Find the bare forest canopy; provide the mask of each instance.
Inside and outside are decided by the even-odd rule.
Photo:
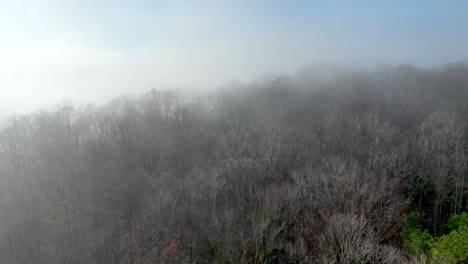
[[[422,227],[435,236],[445,234],[441,226],[451,217],[468,210],[467,144],[468,134],[468,64],[457,63],[428,69],[422,69],[407,65],[366,70],[325,67],[306,67],[293,76],[281,76],[247,85],[234,85],[212,92],[188,96],[182,93],[153,90],[137,98],[120,98],[102,106],[62,107],[9,118],[0,133],[0,263],[63,264],[104,263],[138,264],[149,263],[414,263],[419,258],[406,252],[401,234],[408,212],[415,212]]]

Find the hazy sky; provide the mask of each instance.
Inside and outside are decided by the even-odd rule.
[[[139,94],[151,88],[211,88],[232,80],[249,81],[268,73],[291,73],[304,64],[327,63],[350,65],[369,65],[381,63],[412,63],[425,66],[468,59],[468,0],[429,0],[394,0],[390,1],[368,0],[355,1],[233,0],[160,1],[152,0],[0,0],[0,113],[30,111],[42,106],[56,103],[66,98],[79,102],[99,102],[123,94]]]

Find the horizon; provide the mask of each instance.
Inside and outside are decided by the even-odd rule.
[[[180,88],[193,91],[208,90],[233,82],[250,83],[268,74],[292,74],[305,65],[326,63],[348,67],[370,67],[381,64],[410,64],[426,68],[457,61],[467,61],[468,51],[468,18],[463,15],[468,3],[463,1],[444,3],[437,1],[415,1],[410,4],[403,1],[388,3],[369,1],[358,2],[346,1],[293,1],[285,3],[274,1],[200,1],[195,4],[184,1],[156,2],[146,0],[85,2],[74,0],[47,0],[43,1],[23,0],[14,2],[0,1],[0,109],[0,113],[26,113],[67,100],[79,103],[102,103],[123,94],[140,94],[153,88],[164,89]]]

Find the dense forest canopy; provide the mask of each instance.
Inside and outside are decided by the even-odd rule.
[[[105,263],[137,264],[150,263],[416,263],[420,261],[461,262],[467,253],[452,253],[447,237],[457,230],[458,248],[468,241],[462,212],[468,212],[467,140],[468,136],[468,64],[455,63],[429,69],[407,65],[370,69],[346,69],[330,67],[307,67],[292,76],[282,76],[256,82],[250,85],[234,85],[211,92],[190,96],[178,92],[153,90],[138,97],[122,97],[104,105],[62,106],[29,114],[9,117],[0,133],[0,259],[2,263],[62,264]],[[415,242],[423,236],[431,237],[427,250]]]

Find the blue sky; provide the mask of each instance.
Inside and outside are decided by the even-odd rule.
[[[275,37],[286,44],[292,43],[296,37],[305,44],[310,41],[336,42],[328,43],[344,50],[351,49],[373,58],[399,62],[404,60],[403,56],[409,56],[408,62],[421,63],[438,63],[467,54],[468,34],[468,2],[455,0],[445,1],[400,1],[332,1],[268,1],[264,0],[208,1],[150,1],[146,0],[130,1],[89,1],[85,4],[80,2],[74,13],[77,22],[85,26],[98,26],[105,38],[119,48],[136,48],[147,45],[161,43],[181,45],[208,45],[215,42],[246,40],[260,40],[264,37],[268,38]],[[428,48],[433,51],[424,54]],[[377,54],[384,50],[385,54]]]
[[[25,112],[69,98],[77,102],[100,102],[122,94],[139,94],[151,88],[174,88],[201,89],[212,88],[232,80],[250,81],[270,73],[292,73],[303,65],[321,63],[368,66],[383,63],[397,64],[410,63],[427,67],[448,62],[468,59],[468,1],[457,0],[421,1],[338,0],[320,1],[290,0],[286,1],[248,0],[151,1],[146,0],[0,0],[0,112]]]

